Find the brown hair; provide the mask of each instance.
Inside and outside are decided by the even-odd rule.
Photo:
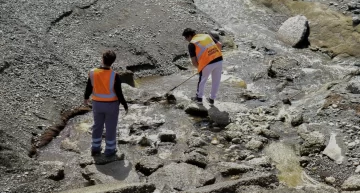
[[[116,55],[114,51],[110,50],[108,50],[104,52],[102,57],[104,65],[109,66],[111,66],[115,60],[116,59]]]

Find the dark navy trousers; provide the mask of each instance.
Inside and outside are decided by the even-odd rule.
[[[106,130],[106,134],[105,139],[106,143],[105,152],[111,152],[116,150],[116,143],[117,127],[119,112],[119,101],[109,102],[103,102],[93,101],[93,105],[92,108],[93,110],[94,124],[92,128],[92,151],[100,151],[101,147],[102,137],[104,126],[105,125]]]

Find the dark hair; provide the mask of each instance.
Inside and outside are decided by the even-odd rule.
[[[196,35],[196,31],[190,28],[187,28],[183,31],[182,36],[187,37]]]
[[[102,56],[103,61],[104,65],[109,66],[111,66],[115,60],[116,59],[116,55],[114,51],[110,50],[108,50],[104,52]]]

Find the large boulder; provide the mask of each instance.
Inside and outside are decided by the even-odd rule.
[[[339,55],[348,55],[357,57],[360,56],[360,25],[353,26],[353,21],[351,17],[342,13],[329,8],[329,6],[320,2],[298,1],[260,0],[263,4],[277,12],[294,15],[301,14],[305,16],[309,21],[310,30],[309,41],[311,42],[311,46],[316,48],[332,57]]]
[[[280,39],[293,47],[300,47],[307,44],[308,42],[307,37],[308,39],[309,33],[309,27],[308,22],[306,17],[301,15],[297,15],[286,20],[279,29],[277,34]]]
[[[192,116],[203,117],[207,117],[208,115],[208,110],[202,105],[194,103],[192,103],[188,105],[185,110],[186,113],[192,115]]]
[[[215,178],[214,174],[212,174],[198,167],[189,164],[183,163],[177,164],[179,163],[172,163],[156,171],[156,172],[149,176],[148,180],[150,183],[154,183],[159,190],[163,190],[166,186],[173,190],[171,191],[180,190],[186,190],[195,188],[211,184],[215,182]]]
[[[208,114],[211,121],[217,124],[217,125],[225,127],[226,126],[229,124],[230,124],[230,120],[229,113],[227,112],[221,111],[217,108],[213,106],[208,110]]]

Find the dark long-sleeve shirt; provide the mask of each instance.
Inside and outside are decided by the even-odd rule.
[[[115,92],[117,97],[119,101],[123,106],[126,111],[128,108],[127,102],[126,101],[123,95],[121,85],[121,79],[119,75],[117,73],[115,77],[114,88]],[[93,86],[92,86],[90,77],[89,76],[87,83],[86,89],[84,95],[84,99],[89,99],[90,95],[91,95],[93,90]],[[102,69],[106,70],[110,70],[109,68],[99,67]]]
[[[189,53],[190,57],[196,57],[196,49],[195,44],[191,43],[189,43],[188,46]],[[209,64],[215,63],[223,60],[223,58],[224,57],[220,56],[209,62]],[[211,36],[212,40],[216,43],[220,42],[219,41],[215,39],[215,38]]]

